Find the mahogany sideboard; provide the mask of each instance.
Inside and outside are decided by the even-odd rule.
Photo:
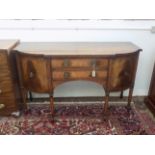
[[[24,106],[27,107],[26,100],[26,93],[29,91],[40,93],[48,93],[50,96],[51,114],[54,115],[54,109],[53,92],[55,87],[62,83],[67,81],[80,80],[87,80],[91,81],[96,82],[102,85],[105,91],[105,98],[103,98],[105,102],[104,107],[104,112],[106,113],[108,107],[108,103],[109,97],[110,92],[115,92],[119,91],[123,92],[123,90],[129,89],[128,104],[129,106],[132,99],[132,96],[137,68],[139,53],[141,49],[132,43],[128,42],[23,42],[18,46],[14,49],[16,54],[16,59],[17,63],[20,82],[20,86],[22,94]]]
[[[12,49],[20,42],[17,40],[0,40],[0,115],[9,115],[14,112],[19,110],[19,105],[21,102],[21,97],[20,93],[19,84],[17,73],[15,57],[14,52],[13,54]]]
[[[151,81],[148,95],[145,99],[145,102],[146,104],[150,109],[153,113],[154,115],[155,113],[155,64],[154,67]]]

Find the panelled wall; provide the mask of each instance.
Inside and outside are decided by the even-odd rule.
[[[134,95],[146,95],[148,92],[153,66],[155,59],[155,30],[153,26],[155,26],[155,20],[0,20],[0,39],[19,39],[22,41],[79,41],[77,42],[84,41],[89,41],[87,42],[96,41],[129,41],[133,42],[142,48],[144,52],[141,52],[139,62],[137,75],[135,84]],[[55,96],[103,96],[104,91],[100,85],[89,82],[78,81],[76,82],[72,82],[61,85],[55,90]],[[41,96],[37,94],[34,94],[36,97]]]

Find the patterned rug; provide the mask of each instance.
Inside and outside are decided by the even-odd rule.
[[[54,124],[49,116],[50,111],[49,109],[49,105],[45,104],[33,104],[29,106],[29,110],[23,112],[20,116],[16,118],[12,116],[6,117],[0,117],[0,134],[3,135],[7,134],[16,135],[138,135],[155,134],[155,122],[153,118],[149,115],[148,111],[144,110],[140,107],[133,105],[130,109],[123,105],[110,105],[108,115],[105,117],[103,114],[103,104],[99,103],[97,104],[56,104],[55,107],[55,117]]]

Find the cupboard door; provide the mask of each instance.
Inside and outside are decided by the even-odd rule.
[[[40,55],[36,55],[20,53],[20,51],[17,55],[17,58],[20,63],[19,65],[22,78],[22,83],[25,89],[32,91],[37,92],[39,93],[44,92],[44,93],[49,91],[48,76],[46,67],[47,67],[46,61],[44,57]]]
[[[135,72],[136,72],[137,61],[138,55],[136,54],[129,54],[127,55],[123,55],[117,56],[113,59],[111,60],[110,71],[110,90],[113,91],[119,91],[124,90],[128,88],[133,84]]]

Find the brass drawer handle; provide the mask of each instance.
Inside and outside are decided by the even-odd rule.
[[[29,78],[33,78],[34,77],[34,73],[32,72],[29,73]]]
[[[2,109],[6,106],[4,104],[0,104],[0,109]]]
[[[66,79],[70,77],[70,73],[68,72],[64,72],[64,79]]]
[[[69,59],[65,59],[63,63],[63,67],[69,67],[70,66],[70,62]]]
[[[94,77],[93,78],[97,77],[97,75],[96,70],[92,70],[90,74],[90,77]]]
[[[0,94],[2,94],[2,90],[0,88]]]

